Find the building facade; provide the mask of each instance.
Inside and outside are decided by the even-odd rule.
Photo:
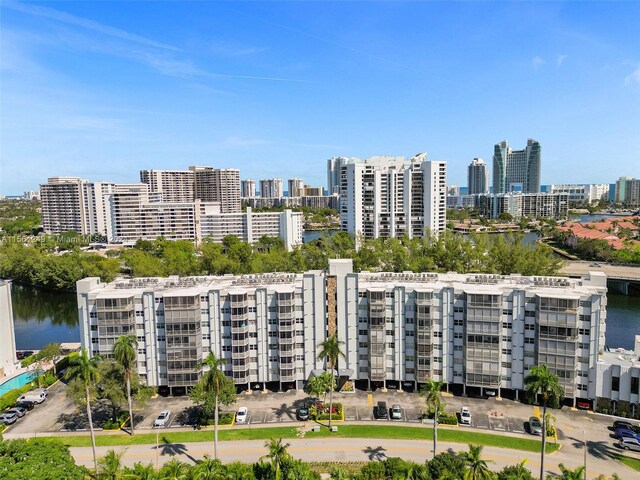
[[[276,198],[284,196],[283,184],[283,180],[278,178],[268,179],[260,180],[260,196],[266,198]]]
[[[246,179],[241,181],[241,198],[253,198],[257,197],[256,183],[255,180],[250,179]]]
[[[592,401],[597,397],[599,377],[595,374],[598,354],[602,352],[606,325],[606,276],[597,271],[582,279],[444,273],[353,273],[351,260],[331,260],[327,271],[310,271],[303,274],[274,274],[216,277],[132,279],[102,285],[97,277],[80,280],[77,287],[82,343],[92,353],[110,357],[113,344],[118,335],[135,333],[139,341],[138,372],[149,386],[168,386],[175,394],[194,384],[200,376],[198,364],[210,351],[226,360],[225,373],[244,389],[256,383],[278,388],[302,388],[305,382],[325,365],[318,358],[318,345],[334,332],[344,341],[340,377],[363,389],[390,386],[414,391],[430,379],[444,381],[448,391],[479,395],[489,390],[516,400],[524,388],[524,379],[533,365],[545,364],[559,377],[568,399]]]
[[[195,199],[201,200],[205,202],[219,202],[222,213],[235,213],[241,211],[241,192],[240,173],[239,169],[225,168],[227,169],[215,169],[211,167],[206,167],[192,166],[188,169],[194,173],[194,187]]]
[[[624,204],[626,206],[633,207],[640,206],[640,180],[633,177],[621,177],[616,181],[615,194],[615,202]]]
[[[543,218],[562,219],[567,218],[569,206],[568,194],[562,193],[555,194],[547,193],[526,194],[516,193],[510,193],[506,194],[497,194],[477,195],[473,197],[475,201],[474,205],[482,216],[493,219],[504,213],[511,215],[514,219],[518,219],[522,217],[533,218]],[[457,203],[452,200],[451,204]]]
[[[149,191],[153,193],[158,193],[162,195],[161,201],[166,202],[176,202],[180,203],[191,202],[195,201],[195,173],[190,170],[140,170],[140,181],[145,184],[149,185]]]
[[[426,154],[419,154],[409,160],[402,157],[373,157],[366,160],[354,160],[341,166],[341,178],[340,201],[341,228],[356,237],[373,238],[389,238],[405,236],[416,237],[423,236],[427,230],[437,234],[446,228],[446,162],[427,161]]]
[[[492,193],[496,194],[501,193],[508,193],[514,191],[519,191],[525,193],[536,193],[540,191],[541,160],[541,146],[539,142],[532,139],[528,139],[526,148],[522,150],[514,150],[509,146],[507,141],[502,141],[494,146],[493,167],[493,186]]]
[[[481,194],[485,194],[489,192],[489,173],[487,164],[480,158],[474,158],[470,165],[468,167],[468,195]]]
[[[0,378],[11,374],[18,369],[20,365],[16,357],[16,351],[14,325],[11,292],[11,282],[7,280],[0,280]]]
[[[287,185],[288,183],[288,197],[298,197],[303,195],[304,183],[303,179],[298,178],[288,179]]]
[[[546,189],[546,193],[561,193],[569,195],[569,202],[576,203],[595,203],[604,200],[608,200],[609,192],[609,184],[566,184],[564,185],[548,185]]]

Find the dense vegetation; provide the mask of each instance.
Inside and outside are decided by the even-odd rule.
[[[89,276],[99,276],[104,281],[111,281],[122,271],[136,277],[178,275],[186,276],[207,274],[212,275],[260,273],[279,271],[297,272],[327,268],[329,258],[353,258],[355,271],[476,272],[504,274],[519,273],[526,275],[556,275],[561,264],[546,245],[524,245],[520,234],[494,236],[480,235],[467,238],[447,231],[436,237],[360,240],[360,248],[356,250],[356,240],[343,231],[331,236],[327,235],[287,252],[281,239],[264,237],[254,244],[243,242],[234,236],[226,237],[221,245],[206,240],[198,247],[187,241],[169,241],[161,239],[153,241],[139,240],[133,248],[111,251],[105,256],[80,250],[81,242],[72,242],[73,233],[62,244],[59,239],[29,244],[6,242],[0,246],[0,276],[13,278],[17,282],[53,289],[74,290],[76,280]]]
[[[41,214],[39,212],[40,202],[31,200],[0,200],[0,229],[3,233],[8,235],[37,233],[42,224]]]
[[[224,464],[207,456],[193,465],[181,462],[174,458],[157,470],[150,464],[137,463],[132,467],[124,467],[122,460],[125,451],[110,451],[99,460],[97,475],[75,464],[66,446],[59,440],[30,439],[4,441],[0,442],[0,478],[11,480],[17,479],[44,480],[65,480],[97,478],[118,480],[125,479],[147,479],[151,480],[178,479],[307,480],[321,479],[320,473],[329,473],[331,480],[476,480],[530,480],[534,478],[523,462],[495,471],[491,470],[491,462],[482,458],[482,447],[469,444],[469,450],[456,455],[451,453],[441,453],[423,464],[407,461],[400,458],[384,458],[383,454],[362,466],[351,463],[343,464],[312,464],[293,458],[288,451],[289,445],[280,439],[273,439],[265,442],[266,453],[257,463],[249,464],[236,462]],[[547,477],[558,480],[581,478],[582,467],[573,470],[561,467],[561,474]],[[597,480],[608,480],[603,475]],[[612,480],[619,478],[614,474]]]
[[[640,265],[640,242],[635,242],[629,241],[626,248],[615,250],[606,240],[600,239],[578,239],[574,248],[568,248],[565,243],[568,236],[567,232],[559,231],[555,231],[553,235],[555,241],[564,249],[584,260],[593,260],[621,264]],[[624,235],[617,234],[625,239]]]

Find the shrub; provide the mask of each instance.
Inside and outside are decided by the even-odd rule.
[[[226,412],[219,414],[219,420],[218,425],[232,425],[234,421],[235,415],[233,412]],[[214,418],[201,418],[200,425],[207,426],[214,426]]]
[[[444,425],[458,425],[458,419],[456,414],[454,413],[444,413],[444,412],[439,415],[438,423]]]
[[[329,420],[329,404],[325,404],[320,402],[310,408],[310,418],[317,420]],[[342,403],[333,403],[333,409],[331,413],[331,420],[344,420],[344,409]]]

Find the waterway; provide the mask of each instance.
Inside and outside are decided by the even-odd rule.
[[[76,296],[70,293],[50,292],[28,287],[19,286],[14,284],[12,288],[16,342],[17,350],[28,350],[39,349],[49,343],[56,342],[80,342]],[[640,297],[617,295],[609,294],[608,299],[608,316],[606,336],[606,345],[612,347],[623,347],[632,350],[635,335],[640,335]]]

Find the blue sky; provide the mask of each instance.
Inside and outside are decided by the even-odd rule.
[[[514,148],[522,148],[529,137],[540,140],[543,150],[542,183],[612,182],[620,175],[640,175],[640,2],[495,3],[477,2],[445,3],[305,3],[299,2],[199,3],[19,2],[3,1],[0,7],[1,73],[0,194],[19,194],[55,175],[74,175],[94,180],[137,181],[140,168],[186,168],[191,164],[240,168],[242,178],[300,177],[312,185],[326,185],[326,159],[332,156],[411,155],[425,150],[431,159],[448,161],[449,184],[466,184],[466,165],[478,155],[490,164],[493,145],[506,138]]]

